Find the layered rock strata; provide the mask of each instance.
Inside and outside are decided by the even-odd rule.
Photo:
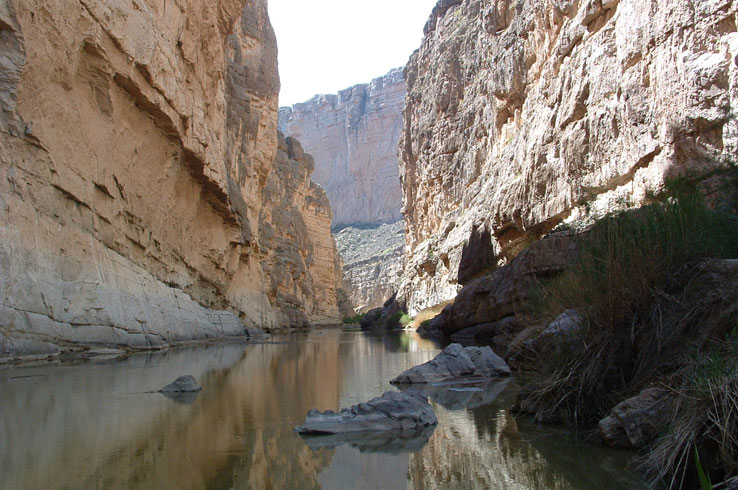
[[[386,300],[395,294],[399,285],[403,264],[404,242],[404,221],[399,221],[391,224],[383,224],[378,227],[365,228],[347,227],[335,234],[338,251],[343,261],[343,280],[352,304],[357,311],[362,312],[382,306]]]
[[[401,69],[396,69],[366,84],[357,85],[333,95],[318,95],[306,102],[279,109],[279,126],[281,131],[300,140],[307,151],[315,157],[316,167],[314,178],[326,191],[334,211],[333,226],[337,228],[353,225],[374,225],[397,222],[401,217],[401,193],[399,180],[397,146],[402,129],[402,114],[405,96],[405,83]]]
[[[292,138],[286,138],[280,133],[276,160],[263,192],[264,201],[260,218],[259,249],[263,251],[262,266],[269,301],[282,314],[281,324],[294,326],[327,325],[340,323],[341,317],[338,310],[338,290],[341,270],[335,242],[330,232],[331,218],[331,209],[326,195],[322,188],[310,179],[314,164],[313,158],[304,152],[299,142]]]
[[[730,116],[738,95],[738,40],[735,1],[549,0],[441,0],[432,13],[421,48],[412,56],[405,72],[408,90],[400,148],[403,207],[407,230],[405,281],[401,292],[411,314],[454,297],[461,286],[510,258],[560,222],[643,202],[671,176],[687,173],[708,173],[736,154],[736,120]]]
[[[266,1],[221,0],[170,2],[150,0],[130,4],[113,0],[54,2],[9,0],[0,7],[0,97],[4,109],[0,115],[0,357],[22,353],[52,353],[76,346],[162,347],[174,341],[241,335],[252,325],[269,329],[290,326],[297,310],[316,320],[333,315],[331,289],[335,276],[325,237],[317,230],[331,221],[324,198],[308,183],[306,169],[299,170],[296,183],[287,181],[292,175],[279,171],[285,157],[278,155],[276,41],[267,17]],[[273,197],[276,184],[304,224],[298,231],[274,227]],[[298,262],[280,265],[273,258],[301,245]],[[288,271],[293,281],[275,288],[271,278]],[[271,227],[280,240],[272,241],[262,233]],[[315,290],[325,294],[317,307]]]

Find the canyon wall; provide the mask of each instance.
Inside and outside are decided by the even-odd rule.
[[[339,253],[343,261],[343,278],[346,291],[354,308],[359,312],[365,312],[371,309],[381,307],[385,301],[396,293],[400,282],[400,275],[402,271],[404,247],[404,221],[398,221],[390,224],[383,224],[378,227],[364,228],[347,227],[336,233],[335,237]]]
[[[730,0],[493,0],[439,0],[426,26],[424,42],[406,67],[407,94],[403,133],[400,144],[403,211],[406,221],[406,263],[401,295],[411,314],[454,297],[462,285],[516,256],[520,250],[562,222],[577,221],[621,207],[641,204],[670,177],[697,173],[705,175],[735,158],[738,128],[732,114],[738,92],[738,35],[736,31],[737,2]]]
[[[162,0],[76,0],[68,2],[4,0],[0,5],[0,98],[4,107],[0,117],[0,356],[51,353],[88,346],[157,348],[176,341],[246,334],[250,327],[272,329],[315,321],[338,320],[335,296],[335,258],[328,245],[330,214],[324,196],[309,181],[309,160],[278,139],[276,41],[268,19],[266,0],[183,0],[175,3]],[[281,228],[272,205],[291,215],[296,228]],[[286,275],[292,280],[275,284],[275,278]]]
[[[402,129],[402,114],[406,88],[401,69],[395,69],[369,83],[355,86],[342,91],[335,95],[318,95],[306,102],[279,109],[279,126],[281,131],[301,141],[306,151],[315,157],[316,165],[314,180],[325,189],[334,211],[333,227],[353,225],[376,225],[395,222],[401,219],[401,193],[398,172],[397,146]]]

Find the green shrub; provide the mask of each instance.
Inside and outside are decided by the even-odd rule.
[[[343,319],[343,324],[360,324],[362,319],[363,319],[365,314],[364,313],[360,313],[353,316],[345,316]]]

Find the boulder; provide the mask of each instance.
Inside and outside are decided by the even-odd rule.
[[[600,437],[604,443],[611,447],[637,449],[643,448],[656,438],[660,429],[667,420],[672,408],[672,401],[667,391],[660,388],[648,388],[637,395],[622,402],[613,408],[609,416],[601,420],[598,425]]]
[[[202,389],[193,376],[189,375],[185,375],[178,378],[174,381],[160,390],[161,393],[190,393],[199,391]]]
[[[412,430],[437,425],[437,419],[431,406],[425,397],[417,393],[386,392],[380,397],[376,397],[365,403],[360,403],[349,408],[342,409],[337,413],[330,410],[323,412],[316,410],[309,411],[302,426],[294,428],[300,434],[335,434],[361,432],[404,430]]]
[[[491,273],[477,278],[464,285],[452,304],[447,305],[424,329],[418,329],[419,333],[431,337],[451,336],[470,327],[486,327],[518,314],[526,305],[531,292],[541,277],[551,276],[564,270],[576,261],[578,254],[578,246],[574,235],[570,232],[560,232],[542,240],[537,241],[510,262]]]
[[[414,383],[429,383],[447,381],[463,378],[486,378],[498,376],[508,376],[512,373],[504,360],[495,354],[489,346],[481,347],[463,347],[459,344],[451,344],[432,360],[407,370],[392,380],[391,384]]]

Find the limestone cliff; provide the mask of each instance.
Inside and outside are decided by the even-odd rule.
[[[314,178],[326,191],[334,212],[333,227],[343,227],[349,225],[374,225],[397,222],[401,217],[401,193],[398,174],[397,146],[402,128],[402,110],[404,105],[405,87],[402,70],[396,69],[370,83],[358,85],[342,91],[335,95],[317,95],[310,100],[279,111],[279,126],[284,133],[301,141],[306,151],[315,157],[316,167]]]
[[[737,2],[730,0],[556,0],[440,0],[429,19],[421,48],[412,56],[405,73],[408,91],[400,149],[404,215],[406,220],[406,265],[402,293],[411,313],[454,297],[460,286],[516,255],[522,248],[566,219],[574,220],[618,206],[642,203],[651,191],[659,189],[668,177],[690,172],[708,172],[736,154],[736,124],[731,115],[738,96],[738,36],[736,29]]]
[[[380,307],[397,292],[403,264],[404,240],[404,221],[399,221],[391,224],[383,224],[378,227],[364,228],[346,227],[335,235],[339,253],[343,260],[343,280],[352,304],[357,311],[363,312]]]
[[[314,167],[313,158],[304,152],[299,142],[292,138],[286,138],[279,132],[279,143],[275,167],[268,177],[264,193],[265,200],[260,221],[259,247],[264,253],[263,265],[264,279],[268,284],[267,294],[270,301],[284,317],[280,323],[295,326],[325,325],[340,323],[337,295],[338,282],[336,278],[340,273],[335,241],[330,233],[331,209],[325,193],[322,188],[309,179]]]
[[[306,161],[278,154],[276,41],[267,16],[266,0],[183,0],[175,3],[162,0],[78,0],[62,2],[6,0],[0,3],[0,97],[3,109],[0,120],[0,357],[21,353],[54,353],[77,345],[155,347],[176,341],[245,334],[244,325],[272,329],[291,325],[297,309],[320,323],[333,314],[330,275],[335,267],[319,227],[328,234],[326,203],[307,181],[308,169],[285,173],[280,167]],[[275,201],[291,203],[303,219],[298,231],[273,226],[278,239],[270,241],[261,234],[273,224]],[[289,247],[302,247],[292,263],[272,263]],[[291,274],[292,283],[273,285],[278,274]],[[324,295],[317,307],[315,290]]]

